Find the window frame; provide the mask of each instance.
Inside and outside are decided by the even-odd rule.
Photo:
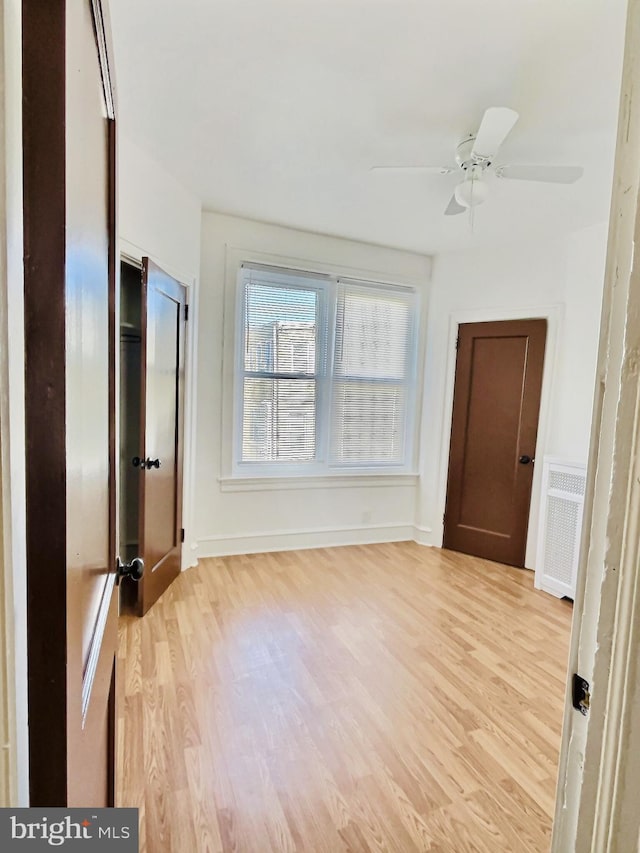
[[[319,479],[400,475],[415,475],[416,418],[419,394],[417,385],[421,299],[418,289],[414,284],[399,284],[365,278],[256,261],[248,258],[237,263],[235,279],[232,402],[233,406],[230,477],[222,480],[269,481],[314,478]],[[316,459],[308,462],[270,461],[264,462],[242,461],[243,437],[244,381],[247,374],[260,378],[259,371],[245,371],[244,352],[246,337],[245,302],[245,273],[247,269],[258,269],[265,283],[308,290],[315,289],[318,295],[318,306],[316,334],[316,370],[314,378],[316,385]],[[403,462],[351,463],[335,463],[330,461],[330,453],[337,303],[339,284],[384,292],[396,291],[407,296],[411,309],[411,319],[407,344],[407,375],[404,383],[407,389],[407,406],[404,427],[404,458]],[[380,384],[397,384],[392,380],[383,379]],[[264,378],[278,378],[275,371]]]

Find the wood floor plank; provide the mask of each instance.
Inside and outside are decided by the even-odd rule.
[[[139,807],[141,850],[147,853],[371,853],[545,853],[549,845],[572,605],[532,590],[532,573],[413,543],[392,543],[202,560],[198,566],[182,574],[144,618],[122,618],[118,659],[117,805]]]

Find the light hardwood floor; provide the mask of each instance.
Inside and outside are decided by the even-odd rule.
[[[122,619],[118,679],[118,805],[140,807],[142,850],[151,853],[205,853],[209,851],[260,853],[368,851],[452,853],[545,853],[549,845],[572,605],[533,590],[533,574],[465,556],[405,542],[201,560],[199,566],[182,574],[146,617]]]

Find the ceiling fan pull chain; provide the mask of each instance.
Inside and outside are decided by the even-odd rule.
[[[474,232],[475,212],[474,196],[475,182],[475,177],[472,171],[471,180],[471,188],[469,212],[470,229],[472,236]]]

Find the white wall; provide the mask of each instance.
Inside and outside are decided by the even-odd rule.
[[[574,233],[568,240],[565,294],[565,309],[561,343],[561,356],[558,362],[551,421],[546,453],[585,462],[588,456],[597,357],[606,255],[608,224],[604,223]]]
[[[120,131],[119,135],[118,170],[119,215],[118,230],[123,249],[135,248],[134,256],[149,255],[173,275],[188,284],[197,279],[200,261],[201,206],[199,198],[185,188],[158,162]]]
[[[541,245],[476,250],[439,255],[435,259],[428,327],[420,469],[421,475],[417,513],[418,541],[441,546],[446,488],[455,352],[456,323],[522,317],[548,317],[548,331],[537,455],[554,454],[586,462],[590,431],[607,231],[604,224],[574,234],[567,240]],[[535,471],[526,565],[533,568],[541,466]]]
[[[235,249],[245,250],[246,258],[269,257],[275,262],[290,262],[317,269],[327,268],[399,282],[409,282],[420,286],[426,303],[431,263],[428,257],[212,213],[204,213],[202,225],[202,257],[199,311],[197,450],[196,493],[196,538],[191,547],[201,556],[310,546],[405,539],[413,536],[416,478],[407,475],[392,478],[393,486],[378,477],[365,484],[363,479],[323,480],[313,484],[303,481],[294,488],[271,483],[269,488],[236,484],[222,475],[230,472],[231,454],[228,429],[232,413],[229,399],[223,400],[223,387],[229,389],[233,370],[233,340],[224,340],[224,311],[232,312],[233,299],[228,299],[225,309],[225,279],[232,290],[236,281],[226,261]],[[227,329],[233,328],[233,317],[227,317]]]
[[[207,212],[202,221],[202,260],[199,317],[197,446],[198,464],[195,476],[195,534],[189,545],[194,556],[414,537],[425,544],[441,546],[455,358],[455,329],[459,322],[545,315],[549,322],[537,457],[549,454],[586,462],[589,440],[607,229],[603,223],[551,244],[442,254],[435,259],[430,286],[431,261],[426,257]],[[239,485],[230,480],[230,401],[223,396],[233,372],[233,347],[228,335],[225,343],[224,312],[233,312],[233,300],[225,299],[225,283],[232,288],[229,258],[237,257],[237,249],[253,255],[313,263],[368,270],[384,277],[423,282],[428,307],[418,482],[406,476],[386,485],[375,479],[375,485],[301,482],[296,488],[271,483]],[[534,567],[541,465],[535,472],[526,566]]]
[[[196,401],[195,388],[196,376],[195,353],[197,338],[197,306],[200,259],[201,201],[182,185],[160,164],[120,131],[118,139],[118,228],[121,253],[139,262],[143,256],[149,256],[170,274],[187,286],[192,321],[187,327],[186,359],[185,430],[183,482],[183,524],[186,542],[193,537],[193,472],[195,465],[195,419]],[[191,563],[190,551],[186,546],[183,550],[183,566]]]

